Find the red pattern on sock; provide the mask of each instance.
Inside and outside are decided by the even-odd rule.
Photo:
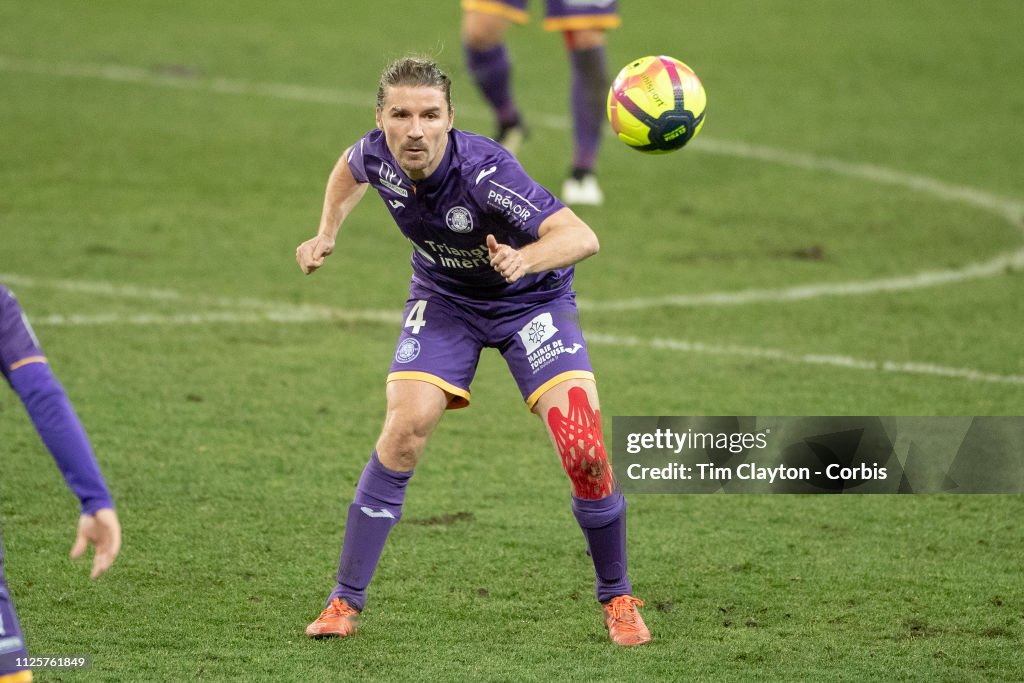
[[[568,391],[569,406],[567,417],[556,407],[550,408],[547,418],[564,468],[571,480],[576,498],[601,499],[611,494],[614,489],[614,480],[603,443],[600,411],[592,409],[585,389],[574,387]]]

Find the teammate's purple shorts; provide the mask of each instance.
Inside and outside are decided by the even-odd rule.
[[[546,16],[543,26],[547,31],[566,31],[617,28],[622,23],[617,11],[617,0],[546,0]],[[468,11],[476,11],[504,17],[516,23],[525,24],[530,20],[526,9],[529,0],[462,0],[461,5],[462,9]]]
[[[45,356],[18,302],[10,291],[0,284],[0,371],[6,378],[12,370],[33,362],[46,362]]]
[[[568,379],[594,379],[579,321],[574,292],[570,291],[549,300],[528,304],[466,299],[438,294],[413,283],[404,313],[403,325],[387,381],[414,379],[434,384],[452,395],[448,409],[462,408],[469,404],[471,384],[482,348],[497,348],[503,355],[529,409],[550,388]]]
[[[23,637],[14,607],[3,573],[3,561],[2,548],[0,548],[0,677],[16,673],[25,670],[25,666],[19,666],[17,660],[28,656]]]

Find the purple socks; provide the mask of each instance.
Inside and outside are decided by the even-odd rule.
[[[610,496],[595,500],[572,497],[572,509],[586,539],[589,553],[594,563],[596,579],[596,593],[598,601],[603,603],[619,595],[631,594],[632,590],[627,571],[626,536],[626,500],[617,488]]]
[[[519,123],[519,114],[511,94],[511,66],[504,43],[492,48],[479,50],[464,45],[465,60],[468,69],[485,98],[489,102],[496,113],[499,126],[513,125]]]
[[[372,578],[388,535],[391,529],[400,519],[407,484],[414,471],[399,472],[388,469],[382,464],[374,451],[358,482],[353,503],[349,506],[344,539],[337,577],[337,585],[328,599],[328,605],[337,597],[343,599],[352,607],[360,611],[365,607],[366,589]]]
[[[593,171],[600,143],[609,83],[607,73],[606,52],[604,47],[570,50],[570,60],[572,71],[571,102],[574,124],[574,170],[585,171]]]
[[[413,472],[397,472],[382,466],[375,451],[364,470],[357,486],[353,502],[349,507],[336,587],[328,599],[328,605],[335,597],[343,599],[352,607],[360,611],[365,607],[367,589],[376,568],[389,532],[401,517],[406,488]],[[572,497],[572,510],[583,532],[595,568],[597,600],[603,603],[619,595],[630,594],[632,590],[627,573],[626,538],[626,500],[617,489],[612,495],[596,500]]]

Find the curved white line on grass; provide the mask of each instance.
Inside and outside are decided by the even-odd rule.
[[[215,297],[187,294],[176,290],[90,281],[62,280],[48,280],[8,273],[0,273],[0,282],[16,287],[40,288],[119,299],[135,299],[164,302],[179,302],[187,305],[223,308],[228,311],[170,315],[147,314],[57,315],[40,319],[46,324],[166,324],[170,321],[176,321],[180,324],[218,322],[279,322],[346,321],[396,323],[401,321],[401,311],[375,310],[348,311],[329,307],[266,301],[250,298]],[[239,309],[251,309],[252,313],[239,313]]]
[[[81,63],[51,62],[0,55],[0,71],[72,78],[90,79],[218,94],[264,97],[316,104],[371,108],[375,106],[376,93],[368,91],[344,90],[282,83],[250,81],[218,77],[211,79],[200,74],[192,75],[160,72],[159,67],[151,68]],[[532,123],[544,127],[567,131],[570,125],[565,117],[540,114]],[[492,116],[482,108],[459,106],[459,114],[489,120]]]
[[[986,261],[967,264],[958,268],[925,271],[903,276],[837,283],[820,283],[770,289],[755,289],[697,294],[682,294],[608,301],[579,300],[580,309],[596,311],[621,311],[645,309],[663,306],[691,307],[793,302],[828,296],[851,296],[921,289],[992,277],[1011,271],[1024,270],[1024,247],[1014,251],[1002,253]],[[690,149],[768,162],[809,170],[823,171],[876,183],[897,186],[930,195],[941,200],[966,204],[997,215],[1024,233],[1024,202],[1008,199],[974,188],[949,184],[930,178],[903,173],[875,165],[853,163],[746,144],[712,139],[702,139]]]
[[[731,345],[716,345],[677,339],[657,338],[650,339],[590,332],[586,335],[590,345],[604,345],[622,348],[627,347],[731,358],[743,358],[886,373],[893,373],[957,379],[972,382],[1024,385],[1024,376],[992,373],[969,368],[952,367],[926,363],[868,360],[833,354],[800,354],[777,349]],[[219,324],[290,324],[338,321],[394,324],[400,321],[400,311],[348,311],[310,307],[283,307],[249,312],[227,311],[174,314],[132,314],[114,313],[71,315],[52,315],[32,318],[35,326],[161,326],[173,326]]]
[[[376,96],[368,92],[364,93],[286,84],[246,81],[223,78],[207,78],[200,75],[178,75],[145,68],[128,66],[57,62],[18,58],[0,55],[0,70],[51,76],[90,79],[225,94],[258,96],[320,104],[373,107]]]
[[[603,344],[611,346],[645,348],[683,353],[713,355],[731,358],[749,358],[871,371],[921,375],[955,378],[969,381],[1024,385],[1024,375],[1004,375],[967,368],[959,368],[925,363],[865,360],[842,355],[818,354],[800,354],[777,349],[731,345],[715,345],[676,339],[656,338],[647,339],[631,336],[609,335],[591,332],[586,335],[589,344]]]
[[[684,294],[601,302],[579,299],[580,308],[591,310],[624,311],[666,306],[735,305],[764,302],[790,302],[828,296],[845,296],[920,289],[995,276],[1007,269],[1022,268],[1023,249],[1000,254],[987,261],[968,264],[959,268],[921,272],[907,276],[843,283],[810,284],[778,289],[758,289],[700,294]],[[311,103],[346,106],[370,106],[374,100],[372,93],[275,83],[257,82],[187,75],[176,75],[138,67],[81,63],[58,63],[0,55],[0,70],[53,76],[94,79],[226,94],[267,97]],[[1024,231],[1024,202],[1003,198],[974,188],[949,184],[927,177],[911,175],[880,166],[854,163],[743,143],[719,140],[704,135],[690,150],[756,160],[810,170],[817,170],[876,183],[902,187],[931,195],[942,200],[963,203],[997,214]],[[569,120],[563,116],[538,113],[531,116],[532,125],[558,130],[569,130]],[[460,107],[460,112],[474,118],[491,118],[487,112],[471,107]]]
[[[1024,201],[1013,200],[995,195],[975,188],[950,184],[928,177],[914,175],[871,164],[855,163],[755,145],[707,138],[702,138],[688,150],[704,152],[772,163],[814,171],[823,171],[880,184],[897,186],[927,194],[939,199],[970,205],[998,215],[1014,226],[1024,231]]]
[[[170,289],[144,287],[103,282],[56,279],[41,279],[34,277],[0,272],[0,282],[15,286],[51,289],[78,294],[87,294],[122,299],[136,299],[174,302],[231,308],[280,309],[288,307],[297,308],[317,308],[301,304],[290,304],[282,302],[272,302],[250,298],[238,298],[197,295]]]
[[[31,318],[34,326],[92,326],[115,325],[146,326],[178,326],[216,324],[304,323],[333,322],[401,324],[401,311],[366,310],[360,311],[348,311],[310,307],[281,307],[258,311],[243,312],[235,311],[220,311],[174,314],[144,313],[136,314],[116,313],[53,315]]]
[[[760,303],[781,303],[807,300],[828,296],[850,296],[920,289],[991,277],[1008,272],[1024,270],[1024,247],[1016,251],[1000,255],[988,261],[970,264],[956,269],[919,272],[911,275],[864,281],[812,284],[775,289],[756,289],[698,294],[682,294],[598,302],[587,300],[578,300],[581,310],[594,311],[624,311],[645,309],[661,306],[689,307],[738,305]]]

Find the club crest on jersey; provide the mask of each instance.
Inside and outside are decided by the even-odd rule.
[[[395,360],[399,363],[408,363],[417,358],[420,352],[421,348],[419,341],[410,337],[402,341],[397,348],[395,355]]]
[[[401,178],[393,168],[386,161],[381,161],[379,172],[379,178],[381,183],[396,193],[403,197],[408,197],[408,192],[405,188],[401,187]]]
[[[449,210],[446,216],[446,224],[453,232],[460,233],[470,233],[473,229],[473,220],[469,210],[461,206],[456,206]]]

